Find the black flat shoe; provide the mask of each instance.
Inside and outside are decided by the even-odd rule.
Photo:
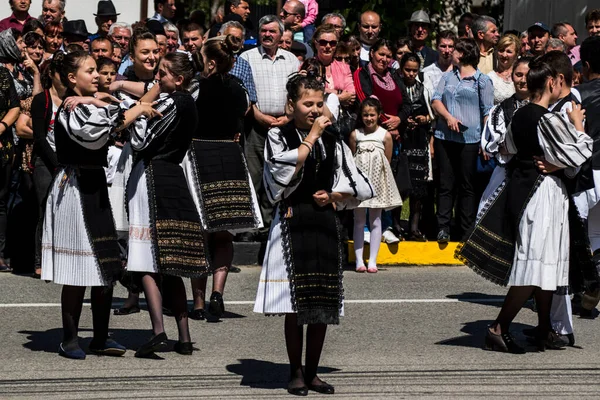
[[[290,388],[289,386],[287,389],[288,393],[297,396],[307,396],[308,394],[308,387],[304,386],[302,387]]]
[[[321,383],[323,384],[317,385],[308,385],[308,389],[322,394],[334,394],[335,392],[334,386],[331,385],[325,382]]]
[[[211,296],[208,310],[211,315],[217,318],[219,318],[224,314],[225,310],[224,305],[223,298],[221,293],[214,291]]]
[[[427,242],[427,239],[425,235],[418,230],[411,232],[411,233],[408,240],[410,241],[423,242]]]
[[[556,332],[549,331],[545,338],[540,338],[538,337],[536,341],[537,345],[537,350],[540,352],[544,352],[546,349],[551,350],[564,350],[567,344]]]
[[[194,309],[188,313],[188,318],[195,320],[205,320],[206,318],[206,311],[203,309]]]
[[[140,358],[146,358],[150,356],[157,351],[163,349],[167,344],[167,336],[164,332],[154,336],[147,342],[140,347],[135,353],[135,357]]]
[[[174,345],[174,349],[178,354],[185,355],[192,355],[193,353],[193,346],[191,342],[179,342],[179,341]]]
[[[228,272],[233,273],[240,273],[241,271],[242,270],[238,267],[234,266],[230,266]]]
[[[485,340],[485,344],[484,349],[493,351],[506,352],[514,354],[525,354],[525,349],[518,345],[510,333],[503,333],[500,335],[494,333],[488,329],[487,330]]]
[[[123,307],[116,309],[113,310],[114,315],[127,315],[141,312],[139,306],[135,305],[134,306],[128,307]]]

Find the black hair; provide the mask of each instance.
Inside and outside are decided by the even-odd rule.
[[[527,75],[527,85],[532,99],[541,96],[545,89],[548,78],[555,78],[559,75],[554,67],[549,63],[543,60],[543,56],[540,56],[533,59],[529,64],[529,71]]]
[[[67,45],[65,49],[67,53],[79,52],[83,52],[85,51],[83,47],[81,45],[72,43],[72,44]]]
[[[129,53],[132,57],[135,53],[135,49],[138,43],[143,40],[152,40],[156,42],[156,38],[154,34],[144,27],[139,27],[134,30],[129,43]]]
[[[324,92],[324,84],[315,77],[313,76],[306,76],[299,73],[295,73],[289,77],[288,81],[286,85],[287,94],[287,98],[293,102],[297,102],[301,97],[302,90],[313,90],[317,91]]]
[[[29,31],[23,35],[23,39],[27,47],[31,47],[38,43],[43,47],[45,45],[45,41],[43,36],[33,31]]]
[[[313,76],[322,80],[325,79],[326,72],[325,67],[322,62],[315,57],[313,57],[305,60],[299,69],[302,71],[306,71],[307,76]]]
[[[547,53],[542,56],[542,60],[548,63],[556,70],[558,74],[562,74],[564,76],[565,82],[569,87],[572,86],[573,74],[573,69],[571,61],[569,57],[564,52],[555,50]]]
[[[401,59],[400,63],[400,67],[401,71],[402,69],[406,63],[410,61],[418,63],[419,69],[421,65],[421,61],[417,54],[413,53],[405,53]]]
[[[513,71],[516,70],[517,67],[522,64],[526,64],[529,65],[530,63],[534,58],[535,57],[527,56],[523,56],[525,57],[521,57],[516,60],[513,66]]]
[[[479,61],[480,55],[479,49],[474,39],[468,38],[464,38],[458,40],[455,45],[455,50],[461,52],[460,63],[464,65],[469,65],[477,69]]]
[[[522,33],[517,30],[513,29],[509,29],[511,30],[506,30],[503,34],[503,35],[507,35],[510,34],[516,36],[518,38],[520,38],[521,34]]]
[[[166,54],[163,58],[163,60],[170,63],[169,70],[176,77],[181,76],[184,78],[183,85],[182,83],[183,88],[187,88],[190,84],[192,80],[196,73],[196,66],[186,53],[180,52],[172,52]]]
[[[580,56],[582,64],[588,63],[590,68],[592,72],[596,73],[600,73],[600,36],[591,36],[584,40],[580,47]]]
[[[182,26],[181,31],[181,36],[185,32],[199,31],[201,35],[205,35],[205,28],[202,26],[194,22],[190,22]]]
[[[69,53],[65,55],[63,60],[58,70],[60,74],[61,81],[66,88],[72,88],[73,84],[69,81],[68,76],[71,73],[76,73],[82,64],[87,58],[92,56],[90,54],[84,51],[75,51]]]
[[[114,61],[113,62],[111,58],[105,57],[100,57],[96,60],[97,66],[97,70],[100,71],[103,67],[108,66],[114,67],[116,71],[118,68]]]
[[[375,97],[368,97],[360,103],[359,108],[359,112],[358,117],[356,123],[356,127],[361,128],[359,127],[364,127],[364,123],[362,117],[363,110],[367,107],[374,107],[378,115],[381,115],[383,111],[383,107],[380,100]]]
[[[52,87],[53,79],[54,74],[61,71],[65,55],[65,53],[61,51],[57,51],[49,61],[44,63],[41,72],[41,81],[43,89],[49,89]]]
[[[370,50],[374,53],[378,51],[381,47],[386,47],[391,51],[392,55],[395,55],[397,51],[396,47],[395,47],[394,43],[389,40],[383,38],[379,38],[373,45]]]
[[[38,20],[34,18],[32,18],[23,25],[22,34],[24,35],[29,32],[34,32],[38,29],[40,29],[44,32],[44,25]]]

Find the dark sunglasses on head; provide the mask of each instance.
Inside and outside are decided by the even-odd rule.
[[[336,60],[336,61],[349,63],[351,59],[351,57],[349,56],[337,56],[333,58]]]
[[[327,46],[328,44],[332,47],[336,47],[338,43],[338,41],[336,40],[326,41],[328,40],[320,39],[322,40],[318,40],[318,44],[323,47]]]

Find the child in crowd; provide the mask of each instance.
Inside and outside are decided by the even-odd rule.
[[[298,0],[305,5],[305,15],[304,19],[301,24],[303,29],[303,33],[304,43],[311,43],[312,38],[315,31],[315,22],[319,13],[319,6],[317,0]]]
[[[381,216],[382,210],[389,210],[402,205],[402,200],[395,182],[390,165],[392,155],[393,141],[390,133],[378,125],[378,120],[382,112],[382,105],[378,99],[373,97],[363,100],[359,112],[361,126],[352,132],[349,139],[350,148],[354,154],[356,165],[367,177],[371,183],[375,192],[375,197],[362,202],[355,210],[354,235],[354,244],[356,259],[356,272],[362,272],[377,273],[377,266],[376,261],[382,235],[382,227]],[[369,262],[367,269],[363,262],[364,230],[367,208],[369,212],[371,233]]]

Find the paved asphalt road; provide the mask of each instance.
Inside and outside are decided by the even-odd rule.
[[[345,273],[346,314],[340,325],[329,329],[322,360],[321,377],[336,386],[336,398],[525,398],[538,397],[543,398],[598,397],[600,393],[600,320],[575,319],[577,348],[519,355],[482,351],[482,335],[486,326],[497,314],[505,290],[488,283],[465,267],[388,268],[375,275],[357,274],[351,271]],[[191,321],[192,337],[199,349],[193,356],[182,356],[170,351],[161,354],[162,360],[141,360],[133,357],[134,349],[150,337],[150,322],[146,312],[130,316],[111,317],[113,337],[132,350],[120,359],[89,355],[85,361],[71,361],[55,354],[61,337],[59,300],[61,287],[20,276],[0,274],[0,398],[79,399],[116,399],[225,398],[232,399],[291,398],[285,390],[288,371],[283,335],[283,319],[253,314],[252,306],[260,269],[248,266],[239,274],[232,274],[226,288],[226,317],[219,323]],[[519,340],[524,340],[519,330],[536,323],[535,313],[525,308],[512,326]],[[80,334],[84,348],[89,343],[91,323],[90,310],[86,306],[82,317]],[[176,339],[176,322],[171,318],[166,320],[167,334]],[[123,302],[124,290],[119,287],[115,294],[115,303]],[[310,393],[309,397],[329,397]]]

